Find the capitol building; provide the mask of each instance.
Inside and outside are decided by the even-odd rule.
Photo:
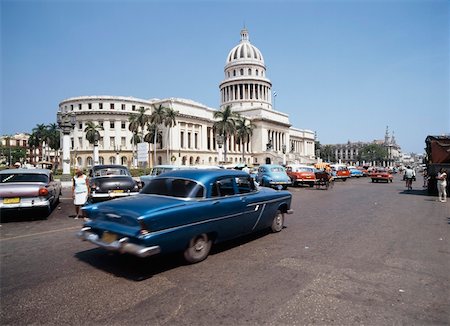
[[[213,125],[215,121],[214,114],[218,109],[208,107],[193,100],[180,98],[146,99],[118,96],[82,96],[65,99],[59,105],[59,115],[75,114],[74,128],[70,130],[71,150],[70,148],[71,164],[86,167],[94,165],[93,146],[86,138],[85,130],[87,123],[92,122],[103,127],[98,144],[99,164],[120,164],[131,167],[136,165],[136,146],[132,141],[133,135],[129,128],[129,117],[141,108],[146,108],[149,115],[157,107],[162,106],[177,111],[176,124],[170,128],[161,126],[162,136],[156,147],[156,164],[194,165],[245,164],[252,166],[268,163],[284,164],[295,163],[315,163],[315,140],[313,131],[292,127],[287,114],[275,110],[272,105],[273,99],[272,83],[267,76],[263,54],[250,42],[248,31],[243,28],[239,43],[228,52],[224,68],[224,78],[220,85],[220,109],[230,106],[232,110],[249,120],[254,126],[252,137],[247,143],[241,144],[233,135],[226,143],[226,163],[224,159],[222,144],[214,132]],[[153,155],[153,143],[149,155]]]

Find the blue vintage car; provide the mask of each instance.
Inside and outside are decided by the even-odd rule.
[[[359,178],[364,176],[363,172],[355,167],[351,166],[349,166],[348,169],[350,173],[350,177],[354,177]]]
[[[273,189],[256,187],[251,177],[245,171],[213,169],[209,170],[178,170],[166,173],[151,179],[138,195],[90,205],[83,207],[83,214],[87,220],[77,237],[106,249],[123,253],[128,253],[141,257],[180,251],[189,263],[199,262],[207,257],[213,244],[263,229],[269,228],[274,232],[282,231],[284,223],[284,216],[291,213],[291,194],[287,191],[277,191]]]
[[[291,184],[291,180],[283,166],[274,164],[264,164],[259,167],[257,173],[256,177],[256,181],[262,186],[267,187],[272,187],[274,188],[281,187],[285,190]]]

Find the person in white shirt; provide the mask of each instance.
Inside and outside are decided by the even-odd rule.
[[[439,201],[442,202],[446,202],[447,200],[447,194],[446,190],[447,184],[447,173],[446,169],[442,168],[441,168],[436,178],[437,180],[437,185],[439,196]]]
[[[89,185],[87,176],[83,174],[83,172],[78,166],[75,171],[75,175],[73,179],[72,194],[74,201],[75,208],[76,212],[76,216],[75,219],[78,219],[80,217],[79,214],[80,207],[86,203],[89,193]]]

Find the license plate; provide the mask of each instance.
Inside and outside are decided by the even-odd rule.
[[[4,204],[15,204],[20,203],[20,199],[19,197],[16,197],[12,198],[4,198],[3,201]]]
[[[383,176],[379,175],[376,177],[380,178]]]
[[[117,236],[116,234],[105,231],[102,236],[102,241],[106,243],[111,243],[117,240]]]
[[[116,193],[122,193],[125,191],[123,190],[114,190],[111,192]]]

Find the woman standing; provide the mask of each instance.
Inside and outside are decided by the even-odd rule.
[[[447,182],[447,173],[446,169],[442,168],[441,168],[436,178],[438,180],[437,183],[438,190],[439,196],[439,201],[442,202],[446,202],[447,194],[446,190]]]
[[[76,215],[75,219],[78,219],[80,217],[79,214],[80,207],[86,203],[89,193],[88,179],[86,175],[84,175],[82,170],[78,166],[75,171],[75,175],[73,179],[72,196],[74,200],[75,209],[76,211]]]

